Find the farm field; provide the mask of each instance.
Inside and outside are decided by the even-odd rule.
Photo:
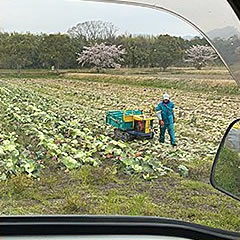
[[[240,98],[238,88],[225,69],[219,68],[198,71],[188,68],[183,69],[171,69],[167,72],[150,71],[146,69],[111,71],[101,74],[86,72],[61,71],[57,74],[33,71],[24,72],[20,75],[7,71],[0,71],[0,192],[0,215],[42,214],[102,214],[139,215],[169,217],[229,230],[240,231],[240,206],[238,202],[214,190],[209,183],[209,177],[214,156],[224,132],[231,121],[239,117]],[[147,112],[152,104],[156,106],[164,92],[168,92],[175,104],[177,149],[171,147],[168,137],[165,145],[158,142],[158,125],[156,120],[154,124],[156,133],[153,140],[125,142],[113,140],[113,127],[104,124],[107,110],[141,109]]]

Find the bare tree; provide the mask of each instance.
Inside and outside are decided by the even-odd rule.
[[[198,45],[190,47],[187,51],[186,49],[185,53],[187,57],[184,62],[188,62],[192,63],[195,68],[199,70],[203,67],[207,65],[207,63],[212,61],[218,58],[218,57],[215,51],[212,47],[205,45]]]
[[[74,38],[80,38],[84,39],[89,42],[96,42],[97,40],[101,40],[114,39],[118,30],[112,23],[108,22],[104,22],[100,20],[96,21],[94,20],[92,21],[88,21],[80,23],[75,26],[71,28],[67,31],[70,36]]]

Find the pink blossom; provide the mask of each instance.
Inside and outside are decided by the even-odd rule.
[[[104,44],[106,43],[102,43],[100,44],[95,44],[94,46],[90,47],[84,47],[84,50],[80,53],[78,53],[78,57],[77,59],[78,63],[82,65],[82,66],[86,65],[90,65],[96,67],[97,69],[110,68],[118,68],[122,65],[119,63],[123,61],[122,54],[123,56],[125,54],[125,50],[120,48],[123,46],[109,45]]]

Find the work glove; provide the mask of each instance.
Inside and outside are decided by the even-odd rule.
[[[159,124],[162,126],[164,126],[164,121],[163,120],[159,120]]]

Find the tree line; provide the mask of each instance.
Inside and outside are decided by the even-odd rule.
[[[79,24],[74,27],[70,28],[66,34],[60,33],[52,34],[40,33],[42,34],[22,33],[13,32],[15,33],[0,32],[0,68],[7,69],[49,69],[53,66],[57,69],[75,69],[80,67],[77,61],[78,54],[84,50],[84,47],[90,47],[96,44],[104,43],[107,45],[112,45],[121,46],[125,51],[121,65],[124,67],[138,68],[139,67],[157,67],[163,70],[170,66],[188,66],[190,63],[184,60],[187,49],[193,46],[198,45],[203,46],[208,44],[204,38],[196,37],[190,40],[179,37],[167,35],[156,35],[158,36],[147,35],[117,34],[117,29],[113,24],[100,21],[88,21]],[[216,58],[215,63],[220,61]],[[220,44],[225,44],[221,40]]]

